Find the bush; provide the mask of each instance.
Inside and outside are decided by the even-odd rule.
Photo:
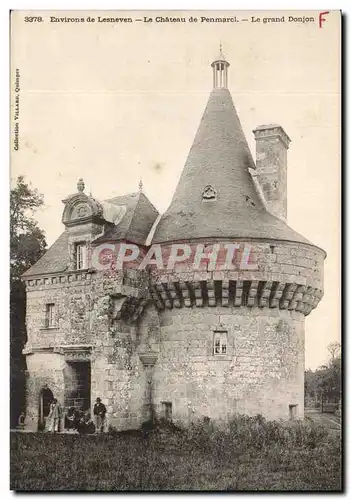
[[[255,453],[270,448],[274,444],[289,449],[299,447],[313,449],[327,438],[328,434],[328,430],[323,426],[315,424],[311,421],[267,421],[260,414],[254,417],[250,417],[245,415],[238,415],[230,421],[225,429],[214,426],[209,426],[202,422],[192,424],[187,433],[188,439],[201,448],[222,454],[225,450],[231,453],[243,453],[251,451]]]

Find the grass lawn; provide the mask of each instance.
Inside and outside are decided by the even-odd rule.
[[[90,435],[11,433],[11,488],[18,491],[49,490],[84,490],[107,491],[125,490],[162,491],[178,490],[245,491],[261,490],[265,491],[282,490],[341,491],[341,457],[339,437],[323,428],[312,423],[295,425],[292,431],[284,424],[261,422],[246,418],[243,423],[235,424],[230,431],[209,431],[200,426],[190,432],[166,429],[156,430],[146,434],[139,432]]]

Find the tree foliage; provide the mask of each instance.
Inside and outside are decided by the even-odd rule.
[[[327,346],[327,350],[328,350],[331,356],[332,360],[336,359],[339,355],[340,357],[341,346],[339,342],[335,341],[333,342],[332,342]]]
[[[26,363],[22,354],[22,350],[26,342],[25,316],[26,312],[25,288],[20,276],[35,263],[43,254],[46,248],[45,235],[33,217],[34,212],[43,206],[43,198],[36,189],[31,188],[25,181],[23,176],[19,176],[10,194],[10,347],[11,369],[11,426],[16,425],[20,411],[24,408],[25,376]]]
[[[328,345],[327,349],[330,353],[330,357],[327,363],[323,365],[314,371],[310,370],[305,371],[305,396],[320,401],[323,396],[323,401],[335,402],[336,404],[339,400],[342,388],[341,383],[342,379],[341,374],[342,367],[341,362],[341,347],[339,342],[333,342]]]
[[[46,248],[45,234],[39,227],[37,222],[33,218],[34,212],[44,205],[43,196],[39,194],[36,189],[32,189],[29,185],[25,183],[23,176],[19,176],[15,187],[11,190],[10,199],[10,251],[11,267],[10,272],[11,280],[11,284],[20,280],[21,275],[42,256]]]

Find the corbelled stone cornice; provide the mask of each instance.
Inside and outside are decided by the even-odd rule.
[[[152,298],[158,309],[189,307],[213,307],[217,306],[228,307],[264,307],[294,310],[302,313],[306,316],[317,306],[323,295],[323,290],[312,286],[300,285],[295,283],[266,281],[240,280],[225,280],[219,281],[211,280],[189,281],[172,281],[152,284],[150,290]]]

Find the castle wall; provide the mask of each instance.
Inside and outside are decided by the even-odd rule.
[[[120,430],[137,428],[153,414],[159,418],[169,412],[172,403],[172,420],[185,423],[207,416],[214,420],[226,420],[235,413],[261,414],[268,418],[289,418],[289,405],[296,405],[296,417],[303,417],[304,369],[304,318],[317,304],[323,292],[323,251],[306,245],[270,241],[252,242],[251,262],[255,269],[235,269],[231,271],[208,271],[206,261],[203,269],[195,271],[188,267],[172,272],[153,271],[151,275],[151,297],[148,288],[148,274],[132,270],[107,273],[68,272],[62,275],[28,280],[27,286],[27,319],[28,341],[25,349],[28,366],[28,384],[27,417],[28,427],[36,427],[38,418],[40,391],[46,383],[62,404],[73,393],[80,382],[71,370],[74,361],[89,361],[91,373],[90,401],[92,406],[98,396],[106,404],[108,424]],[[228,342],[226,355],[213,355],[213,332],[219,324],[228,331]],[[46,303],[55,303],[56,325],[50,329],[44,323]],[[155,366],[147,361],[148,353],[156,358]]]
[[[28,346],[46,347],[64,344],[90,343],[90,317],[88,313],[94,306],[92,294],[91,276],[86,273],[85,275],[76,275],[74,281],[71,276],[54,277],[35,280],[31,280],[27,286],[27,312],[26,321],[28,341]],[[55,304],[55,324],[51,327],[45,325],[46,307],[49,303]]]
[[[174,270],[166,268],[166,261],[164,270],[160,271],[153,266],[151,273],[155,278],[155,282],[180,281],[194,282],[204,280],[215,280],[219,281],[225,279],[236,281],[272,281],[286,283],[294,283],[302,286],[316,288],[323,290],[324,272],[323,264],[325,256],[324,250],[305,244],[273,240],[235,239],[230,240],[224,239],[209,238],[205,240],[199,240],[195,243],[201,243],[207,246],[219,243],[224,248],[225,243],[239,243],[241,247],[238,258],[235,257],[234,269],[222,271],[221,267],[225,262],[226,256],[225,252],[219,252],[216,264],[216,270],[208,271],[209,266],[206,260],[202,260],[198,270],[193,270],[193,261],[176,263]],[[243,246],[247,246],[250,250],[249,264],[254,268],[244,270],[241,265],[241,254]],[[171,248],[171,244],[162,244],[162,251],[164,255],[169,255]],[[196,247],[192,246],[192,256]],[[182,243],[191,244],[190,240]]]
[[[27,430],[38,431],[40,400],[40,394],[43,388],[47,386],[52,392],[54,397],[56,397],[61,404],[64,400],[64,393],[65,389],[64,380],[64,369],[65,365],[63,357],[59,354],[51,352],[35,352],[27,357],[26,399],[27,408],[26,409],[26,418],[25,422]]]
[[[111,276],[97,273],[93,275],[85,272],[30,280],[27,284],[27,329],[28,339],[24,352],[27,356],[28,375],[27,380],[27,403],[28,427],[37,427],[39,415],[39,393],[46,383],[63,406],[67,402],[72,405],[72,398],[82,384],[82,374],[77,376],[74,362],[90,362],[90,400],[92,408],[97,396],[101,398],[108,408],[108,425],[112,425],[120,430],[138,427],[147,417],[144,410],[146,394],[146,371],[139,359],[137,352],[140,339],[131,320],[131,314],[139,314],[141,297],[145,295],[143,274],[129,269],[127,272],[114,272]],[[55,304],[55,326],[49,327],[45,324],[46,306],[49,302]],[[126,306],[120,319],[116,315],[122,307]],[[113,302],[113,297],[118,297],[117,309]]]
[[[91,392],[92,402],[95,402],[96,397],[100,397],[107,408],[107,418],[108,424],[119,430],[124,430],[132,428],[138,428],[145,419],[143,414],[144,396],[144,389],[146,386],[146,375],[143,367],[135,350],[135,336],[133,332],[125,333],[120,332],[114,339],[107,340],[100,348],[95,350],[92,356],[92,383]]]
[[[186,264],[181,263],[175,272],[163,271],[152,271],[152,290],[160,311],[160,329],[159,356],[154,369],[154,404],[157,417],[164,416],[167,406],[172,403],[172,420],[187,423],[194,419],[209,417],[214,420],[225,420],[235,413],[254,415],[259,413],[270,419],[282,418],[303,417],[304,409],[304,319],[318,303],[323,293],[323,251],[307,245],[270,240],[251,243],[250,269],[237,268],[229,271],[208,270],[208,263],[204,261],[202,270],[196,271]],[[226,355],[214,355],[214,332],[218,326],[227,331],[228,341]]]
[[[259,413],[268,419],[289,418],[289,405],[298,405],[297,416],[303,417],[304,402],[304,316],[300,313],[280,309],[238,308],[217,308],[164,310],[161,314],[160,341],[160,350],[159,357],[154,369],[154,402],[157,416],[162,416],[162,402],[171,402],[173,421],[187,423],[207,416],[214,420],[226,420],[236,413],[254,415]],[[228,330],[228,340],[227,355],[213,355],[213,330],[220,323]]]

